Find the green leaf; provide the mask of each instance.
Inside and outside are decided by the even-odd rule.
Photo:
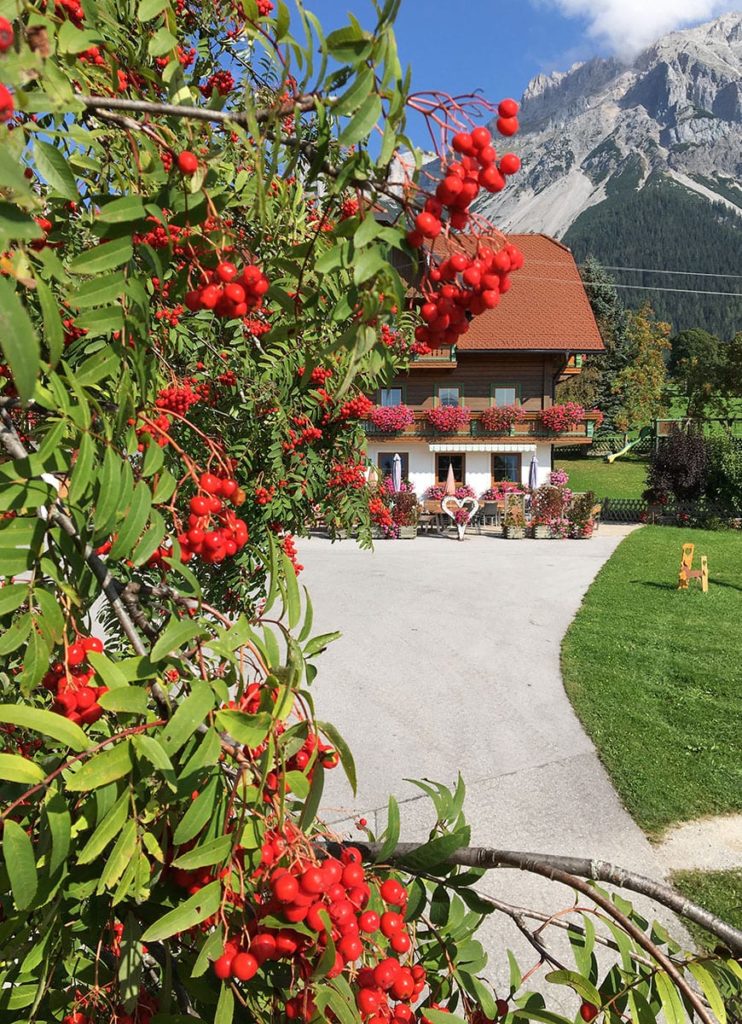
[[[311,825],[314,821],[321,801],[324,785],[325,771],[320,763],[315,763],[313,771],[313,775],[309,793],[301,812],[299,823],[299,828],[303,831],[309,831]]]
[[[233,839],[231,835],[222,835],[201,845],[181,855],[172,862],[172,867],[187,870],[193,870],[223,862],[231,851]]]
[[[124,314],[121,305],[113,305],[96,308],[79,315],[74,321],[75,326],[86,331],[86,337],[90,339],[100,336],[109,335],[124,328]]]
[[[9,365],[14,383],[20,397],[24,401],[29,401],[33,394],[40,365],[40,349],[37,335],[27,314],[18,296],[9,281],[0,275],[0,344],[5,362]]]
[[[122,876],[131,862],[137,850],[137,822],[132,818],[128,818],[119,836],[103,869],[97,889],[98,893],[102,893],[107,889],[111,889]]]
[[[310,783],[306,776],[300,771],[295,770],[286,772],[285,777],[286,786],[298,799],[303,800],[309,795],[310,789]]]
[[[687,1024],[687,1018],[682,1001],[674,984],[664,972],[658,971],[655,977],[655,983],[662,1006],[666,1024]]]
[[[160,636],[153,647],[150,655],[151,661],[157,661],[178,650],[183,646],[199,637],[204,637],[207,633],[204,627],[188,619],[172,617],[164,631]]]
[[[2,704],[0,708],[0,723],[14,725],[49,736],[77,752],[82,752],[92,747],[92,742],[78,725],[56,713],[22,704]]]
[[[398,844],[400,832],[400,820],[399,807],[397,802],[393,795],[390,795],[389,799],[387,819],[387,824],[383,838],[382,846],[376,859],[376,863],[383,863],[390,857]]]
[[[146,21],[150,20],[159,14],[169,6],[168,0],[140,0],[137,14],[139,21]]]
[[[294,629],[300,620],[301,616],[301,607],[300,594],[295,570],[292,563],[285,554],[282,557],[284,578],[286,585],[286,602],[289,628]]]
[[[590,981],[577,972],[566,970],[557,970],[546,975],[546,980],[553,984],[567,986],[577,993],[583,1000],[598,1007],[603,1003],[600,993]]]
[[[137,195],[128,195],[115,199],[104,204],[97,215],[97,221],[104,223],[122,223],[145,218],[146,214],[142,198]]]
[[[449,1012],[425,1007],[420,1014],[429,1020],[431,1024],[466,1024],[463,1018]]]
[[[33,144],[35,163],[40,175],[46,180],[52,190],[66,199],[75,202],[80,199],[75,178],[62,152],[54,146],[36,137]]]
[[[121,357],[110,345],[106,345],[97,352],[76,369],[72,378],[73,386],[76,385],[80,388],[89,386],[114,373],[120,365]]]
[[[68,496],[69,505],[75,506],[86,491],[93,478],[93,461],[95,454],[95,447],[88,433],[83,433],[70,481]]]
[[[94,756],[88,761],[66,782],[67,791],[77,792],[92,790],[108,784],[126,775],[131,771],[132,763],[130,742],[128,739],[123,742],[102,751]]]
[[[415,871],[427,871],[444,863],[446,859],[458,849],[469,844],[470,838],[470,830],[467,826],[452,833],[438,837],[419,847],[404,857],[404,865]]]
[[[201,832],[205,825],[212,819],[216,812],[215,799],[218,789],[218,782],[215,777],[199,794],[182,817],[173,835],[173,843],[178,846],[187,843]]]
[[[166,753],[171,757],[183,746],[213,708],[216,697],[208,683],[199,681],[193,684],[191,694],[180,704],[161,735],[160,742]]]
[[[127,686],[110,690],[98,699],[99,705],[108,711],[140,714],[146,714],[148,707],[148,695],[145,689],[138,687]]]
[[[88,652],[87,659],[105,685],[112,690],[128,686],[128,681],[126,676],[118,664],[113,662],[102,653],[92,651]]]
[[[217,912],[220,905],[222,882],[218,880],[204,887],[186,901],[162,917],[146,930],[142,937],[144,943],[159,941],[184,932],[192,928],[199,923]]]
[[[346,775],[352,789],[354,796],[357,791],[357,780],[355,764],[351,751],[335,726],[330,723],[318,722],[318,727],[330,741],[338,753]]]
[[[46,777],[42,769],[32,761],[18,755],[0,753],[0,780],[12,782],[36,784],[43,781]]]
[[[61,53],[75,54],[84,52],[94,46],[100,45],[103,41],[100,35],[94,32],[77,29],[70,21],[65,20],[60,27],[58,35],[58,48]]]
[[[3,838],[3,855],[15,904],[19,910],[24,910],[32,904],[37,890],[38,878],[32,843],[24,829],[10,818],[4,821]]]
[[[374,73],[372,68],[364,67],[359,71],[351,86],[337,100],[333,105],[333,112],[346,116],[354,113],[373,88],[374,82]]]
[[[133,253],[131,238],[124,236],[118,239],[103,242],[77,256],[70,262],[69,269],[71,273],[92,275],[119,267],[131,260]]]
[[[267,735],[270,728],[271,720],[270,714],[265,712],[252,715],[235,710],[223,710],[216,713],[216,723],[218,728],[226,732],[240,744],[253,748],[259,746]]]
[[[338,139],[339,144],[345,146],[353,145],[362,140],[367,139],[374,127],[382,119],[382,104],[379,96],[374,92],[367,96],[340,135]]]
[[[142,532],[148,519],[151,508],[151,493],[147,484],[143,481],[139,481],[134,489],[131,505],[122,524],[119,528],[118,535],[112,546],[110,553],[110,559],[116,559],[128,556]],[[155,648],[160,644],[159,639]]]
[[[726,1024],[727,1016],[724,1000],[713,976],[709,970],[699,963],[689,962],[688,968],[700,986],[713,1012],[721,1024]]]
[[[339,639],[342,635],[339,631],[330,633],[319,635],[311,639],[305,646],[303,650],[305,658],[309,658],[324,651],[329,644]]]
[[[169,30],[163,27],[156,32],[149,42],[148,47],[148,52],[151,57],[158,57],[170,52],[177,46],[178,40]]]
[[[0,200],[0,248],[6,249],[11,241],[32,241],[42,238],[44,233],[32,217],[16,206],[4,200]],[[8,183],[4,182],[4,188]]]
[[[93,862],[105,848],[119,833],[127,819],[131,808],[131,797],[127,787],[113,807],[108,812],[88,840],[77,857],[77,863],[83,865]]]
[[[48,348],[51,367],[55,367],[61,356],[64,346],[64,333],[58,305],[51,290],[45,282],[37,277],[36,282],[36,289],[41,308],[44,326],[44,336]]]
[[[98,278],[93,278],[80,286],[70,297],[71,303],[79,308],[109,304],[122,296],[125,290],[126,280],[122,272]]]
[[[4,616],[15,610],[28,599],[29,593],[29,588],[27,583],[20,583],[18,584],[10,584],[0,588],[0,616]]]
[[[107,446],[103,459],[96,505],[94,513],[96,536],[105,537],[110,531],[115,521],[116,515],[118,509],[122,483],[122,461],[113,448]]]
[[[214,1018],[214,1024],[232,1024],[234,1012],[234,996],[231,987],[222,984]]]
[[[357,26],[349,25],[332,32],[326,37],[327,50],[340,62],[354,63],[366,57],[370,51],[372,45],[370,36]]]
[[[67,860],[71,844],[71,817],[66,802],[61,793],[55,791],[43,806],[51,837],[51,852],[49,857],[48,866],[50,876],[54,876],[56,872]]]

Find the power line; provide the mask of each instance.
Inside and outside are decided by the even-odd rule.
[[[583,291],[589,288],[599,288],[654,291],[715,296],[723,296],[742,299],[742,293],[720,291],[702,290],[641,285],[629,285],[625,284],[584,282],[580,280],[560,278],[538,277],[531,277],[518,273],[516,281],[525,281],[550,282],[565,285],[579,286]]]
[[[701,272],[691,271],[663,270],[655,268],[621,267],[600,264],[601,269],[619,271],[645,273],[684,276],[696,276],[718,278],[742,279],[742,275],[734,274]],[[556,261],[542,260],[527,258],[526,261],[527,265],[547,265],[564,266],[564,261]],[[579,264],[580,267],[584,268],[586,264]]]

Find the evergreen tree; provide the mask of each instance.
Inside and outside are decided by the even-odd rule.
[[[719,412],[723,403],[721,392],[725,367],[724,352],[718,337],[700,328],[695,328],[680,332],[671,339],[671,349],[669,363],[669,372],[680,393],[686,400],[686,416],[701,417],[710,412]]]

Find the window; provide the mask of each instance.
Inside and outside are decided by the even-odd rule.
[[[448,476],[449,466],[453,465],[454,476],[457,486],[463,486],[465,477],[465,456],[462,454],[436,454],[436,480],[439,485],[445,486]]]
[[[518,400],[518,388],[514,385],[506,385],[502,386],[494,386],[492,389],[492,394],[494,405],[498,407],[514,405]]]
[[[403,398],[402,387],[395,387],[380,390],[380,405],[384,407],[392,407],[402,404]]]
[[[521,483],[521,454],[517,453],[507,454],[494,454],[492,458],[492,475],[493,483],[497,483],[505,481]]]
[[[457,387],[440,387],[437,391],[437,395],[440,406],[457,407],[460,403],[460,389]]]
[[[401,458],[401,471],[403,480],[407,479],[409,475],[409,453],[405,452],[393,453],[395,452],[385,452],[378,455],[378,465],[380,473],[382,479],[388,476],[392,476],[395,454],[399,454]]]

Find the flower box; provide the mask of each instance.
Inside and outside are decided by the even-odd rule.
[[[482,428],[486,433],[501,434],[512,434],[515,423],[524,421],[525,415],[525,409],[519,405],[510,405],[506,406],[494,406],[486,409],[481,413],[480,420]]]
[[[561,404],[556,404],[539,412],[539,420],[545,429],[555,434],[573,431],[579,422],[585,419],[586,413],[584,407],[575,402],[568,402]]]
[[[504,527],[504,536],[508,539],[525,539],[525,527],[512,525]]]
[[[414,539],[417,537],[418,529],[417,525],[401,525],[399,528],[399,539]]]
[[[468,427],[471,419],[471,410],[463,406],[440,406],[426,410],[426,417],[434,430],[440,433],[453,433],[461,431]]]
[[[401,432],[414,424],[414,412],[410,407],[401,404],[396,406],[376,406],[371,410],[370,419],[375,428],[380,432],[389,434]]]
[[[552,539],[552,531],[550,525],[541,523],[533,525],[533,535],[534,539]]]

